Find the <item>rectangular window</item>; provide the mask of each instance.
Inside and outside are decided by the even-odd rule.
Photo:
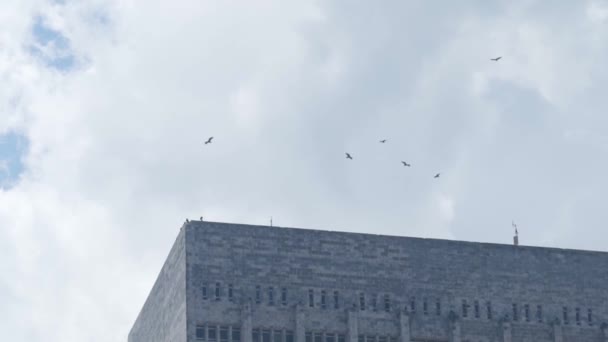
[[[387,336],[379,336],[378,342],[387,342]]]
[[[543,322],[542,306],[541,305],[537,305],[536,317],[538,322]]]
[[[359,335],[358,338],[358,342],[365,342],[365,340],[364,335]]]
[[[203,284],[202,289],[202,296],[203,300],[207,300],[208,298],[207,288],[207,284],[205,284],[207,283]]]
[[[321,309],[326,309],[326,292],[327,291],[323,290],[321,292]]]
[[[273,342],[282,342],[282,331],[280,330],[274,330],[273,335]]]
[[[230,284],[228,286],[228,298],[230,302],[233,302],[234,298],[233,291],[233,286],[234,285]]]
[[[436,315],[440,316],[441,314],[441,303],[439,299],[437,299],[436,304]]]
[[[416,302],[415,297],[411,297],[410,300],[410,311],[411,313],[415,313],[416,311]]]
[[[261,342],[261,335],[259,329],[253,329],[252,334],[252,338],[253,342]]]
[[[487,318],[489,320],[491,320],[493,316],[492,311],[492,306],[490,301],[488,301],[487,303],[486,301]]]
[[[232,329],[232,341],[235,342],[240,342],[241,338],[240,333],[240,328],[234,327]]]
[[[593,316],[592,309],[588,309],[587,315],[588,325],[591,326],[593,325]]]
[[[227,326],[224,326],[220,327],[220,342],[228,342],[228,338],[229,336],[228,331],[229,333],[229,329]]]
[[[271,342],[271,334],[270,330],[262,330],[262,342]]]
[[[575,314],[576,324],[579,325],[580,325],[581,321],[580,323],[580,308],[575,308]]]
[[[282,288],[281,293],[281,301],[283,306],[286,306],[287,304],[287,288]]]
[[[339,334],[338,337],[338,342],[345,342],[345,335]]]
[[[309,297],[308,295],[309,303],[309,307],[314,307],[314,291],[313,289],[309,289]]]
[[[334,291],[333,295],[334,301],[334,309],[339,309],[339,293],[338,291]]]
[[[480,316],[480,310],[479,303],[476,299],[474,302],[474,312],[475,318],[479,318]]]
[[[325,342],[336,342],[335,339],[335,334],[331,333],[326,333],[325,338]]]
[[[285,340],[285,342],[294,342],[294,336],[293,331],[286,331]]]
[[[208,326],[208,341],[212,342],[217,341],[217,328],[214,326]]]
[[[366,338],[366,342],[375,342],[375,336],[371,335],[368,335]]]
[[[203,325],[197,325],[196,328],[196,340],[205,340],[205,326]]]
[[[274,306],[274,291],[273,287],[269,287],[268,290],[268,304],[272,306],[273,304]]]
[[[384,297],[384,311],[386,312],[390,312],[391,310],[391,305],[390,298],[389,294],[385,294]]]
[[[397,337],[392,336],[390,337],[389,338],[389,342],[397,342]]]
[[[569,320],[568,309],[567,307],[563,307],[563,320],[565,325],[569,324]]]
[[[428,315],[428,303],[427,298],[423,298],[423,313],[424,315]]]
[[[365,294],[360,292],[359,301],[360,310],[365,310]]]
[[[468,317],[468,305],[466,300],[462,300],[462,315],[464,318]]]
[[[216,301],[220,300],[220,283],[216,283],[215,288],[215,299]]]
[[[313,342],[312,339],[312,333],[309,332],[305,334],[305,341],[308,342]]]
[[[256,304],[260,304],[262,299],[261,296],[261,287],[260,285],[256,285],[255,300]]]
[[[530,317],[529,306],[528,304],[525,304],[524,307],[525,321],[528,322],[530,321]]]
[[[323,334],[321,333],[315,333],[314,336],[314,342],[323,342]]]
[[[512,306],[513,319],[514,321],[518,321],[519,317],[518,315],[518,311],[517,304],[513,303]]]
[[[372,299],[372,308],[375,313],[377,310],[377,306],[378,296],[377,294],[373,294]]]

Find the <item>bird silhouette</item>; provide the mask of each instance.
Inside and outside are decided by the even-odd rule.
[[[503,56],[498,56],[500,57],[492,58],[491,59],[491,60],[496,62],[500,60],[502,57]]]
[[[205,145],[211,143],[213,138],[214,137],[210,137],[209,139],[208,137],[208,140],[204,142]]]
[[[385,139],[378,141],[381,143],[386,143],[387,140]]]
[[[438,173],[433,177],[435,178],[439,178],[440,177],[440,173]]]
[[[349,159],[353,160],[351,159],[353,159],[351,155],[348,153],[344,153],[346,154],[346,158]]]
[[[412,166],[411,165],[411,164],[406,163],[408,162],[402,161],[401,161],[403,165],[403,166],[408,167]]]

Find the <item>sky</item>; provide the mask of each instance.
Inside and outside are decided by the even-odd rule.
[[[0,329],[6,341],[125,341],[185,218],[240,223],[282,226],[511,244],[515,220],[523,245],[608,251],[606,196],[608,188],[608,96],[608,0],[547,2],[530,0],[434,2],[426,1],[305,1],[263,0],[250,1],[148,0],[4,0],[0,2],[0,298]],[[212,144],[202,143],[213,135]]]

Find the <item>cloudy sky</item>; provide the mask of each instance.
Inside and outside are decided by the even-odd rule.
[[[608,192],[608,0],[563,1],[316,1],[2,0],[0,4],[0,327],[5,341],[124,341],[182,224],[186,217],[264,225],[273,217],[274,225],[503,243],[512,242],[512,219],[519,225],[522,244],[608,251],[606,196]],[[215,136],[212,145],[202,144],[210,136]],[[488,59],[503,56],[498,63]]]

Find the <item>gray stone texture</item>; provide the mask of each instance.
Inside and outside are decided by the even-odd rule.
[[[395,337],[394,341],[531,342],[606,342],[606,334],[601,327],[607,316],[608,253],[598,252],[361,234],[287,228],[192,221],[184,227],[131,333],[129,341],[195,341],[196,324],[241,327],[242,341],[251,342],[251,328],[284,329],[295,332],[295,342],[304,342],[304,332],[344,333],[347,342],[354,342],[362,334],[377,342],[384,336]],[[281,304],[281,288],[288,289],[288,305]],[[333,291],[339,291],[339,310],[333,307]],[[390,297],[390,312],[384,310],[384,295]],[[261,287],[261,303],[256,303],[256,285]],[[314,307],[309,306],[309,289],[314,290]],[[220,283],[220,300],[215,299],[215,283]],[[228,300],[228,283],[233,287],[233,301]],[[322,308],[321,291],[326,291],[326,308]],[[269,287],[273,288],[274,304],[269,303]],[[365,299],[365,311],[359,307],[361,293]],[[542,306],[542,321],[536,315],[538,305]],[[563,321],[563,307],[568,310],[568,322]],[[207,300],[202,297],[202,287],[207,286]],[[588,309],[592,309],[592,322],[587,319]],[[487,314],[487,302],[491,304],[491,318]],[[513,313],[513,304],[517,304],[517,314]],[[527,319],[524,308],[527,304],[529,309]],[[377,299],[376,311],[373,306],[375,295]],[[579,322],[574,316],[579,308]],[[183,329],[182,336],[173,329]],[[441,312],[436,312],[437,302]]]

